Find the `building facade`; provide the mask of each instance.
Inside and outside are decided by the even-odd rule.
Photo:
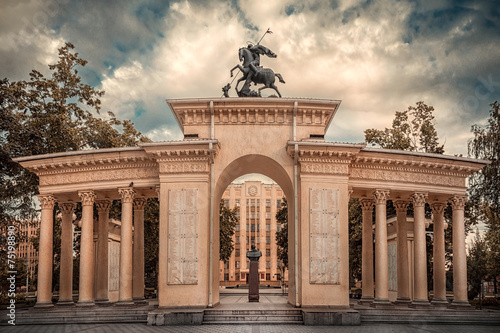
[[[280,230],[282,226],[276,220],[276,213],[280,209],[284,196],[283,192],[278,184],[265,184],[259,181],[247,181],[241,184],[232,183],[223,194],[224,205],[229,208],[238,207],[238,213],[239,223],[236,227],[233,239],[234,250],[227,264],[220,262],[220,277],[221,285],[230,286],[244,285],[248,283],[247,279],[249,272],[249,262],[246,255],[253,243],[263,253],[259,261],[259,279],[262,285],[280,286],[282,282],[281,276],[283,273],[283,281],[287,281],[288,272],[281,269],[282,263],[278,261],[278,251],[276,241],[276,232]]]

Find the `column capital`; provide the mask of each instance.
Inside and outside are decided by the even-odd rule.
[[[88,190],[90,191],[80,191],[78,192],[78,196],[80,197],[82,204],[82,206],[86,206],[93,205],[95,200],[96,196],[95,192],[92,190]]]
[[[70,202],[64,202],[59,204],[59,206],[63,214],[73,214],[75,206],[75,204],[76,203],[68,201]]]
[[[438,214],[440,215],[444,214],[444,211],[446,207],[446,203],[444,202],[434,202],[430,204],[430,206],[432,210],[433,214],[438,215]]]
[[[354,191],[352,187],[349,187],[348,190],[348,198],[351,199],[351,196]]]
[[[417,192],[416,192],[412,194],[411,197],[413,204],[414,207],[422,206],[426,206],[425,205],[428,195],[427,193]]]
[[[119,188],[118,191],[121,196],[122,202],[127,203],[132,203],[134,199],[135,195],[135,192],[133,188],[129,187],[127,188]]]
[[[463,210],[466,202],[467,200],[467,196],[463,195],[464,196],[459,195],[455,195],[449,199],[449,202],[454,210]]]
[[[112,201],[108,199],[103,199],[101,200],[97,200],[96,203],[97,208],[100,213],[104,213],[109,212],[110,209],[112,204]]]
[[[360,202],[362,210],[363,211],[373,211],[375,201],[372,199],[361,199]]]
[[[56,201],[54,196],[52,194],[49,194],[45,195],[39,195],[37,196],[40,202],[42,210],[43,209],[53,209]]]
[[[133,206],[134,210],[144,210],[145,204],[146,206],[147,198],[143,197],[138,197],[140,198],[135,198],[133,201]]]
[[[381,189],[376,189],[373,193],[373,194],[375,198],[376,204],[385,204],[387,200],[389,197],[390,192],[389,190]]]
[[[396,200],[392,202],[394,203],[393,204],[396,209],[397,212],[401,212],[406,213],[408,208],[409,202],[410,201],[400,200]]]

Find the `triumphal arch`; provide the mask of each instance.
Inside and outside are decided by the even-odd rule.
[[[362,302],[383,308],[394,306],[388,299],[389,270],[387,238],[386,201],[392,200],[397,210],[398,241],[397,260],[397,302],[416,307],[467,306],[466,259],[464,224],[464,209],[467,177],[484,166],[488,162],[467,158],[370,148],[360,144],[326,142],[324,136],[342,102],[336,100],[246,97],[240,98],[167,100],[184,135],[184,140],[144,143],[136,147],[90,150],[16,158],[21,165],[40,176],[41,219],[37,307],[52,306],[52,259],[53,209],[57,201],[62,211],[61,271],[58,304],[72,304],[72,217],[76,202],[82,202],[81,249],[78,306],[89,306],[108,303],[108,214],[112,200],[120,199],[122,203],[119,261],[119,295],[117,305],[144,301],[144,208],[146,197],[159,197],[160,208],[158,301],[160,309],[216,307],[219,303],[218,271],[219,261],[219,203],[225,189],[235,178],[248,173],[260,173],[275,180],[286,194],[289,210],[289,286],[288,302],[296,308],[349,309],[348,200],[359,197],[363,209]],[[445,290],[444,209],[449,203],[453,210],[453,241],[454,291],[452,304],[447,303]],[[434,299],[429,303],[427,291],[426,231],[424,206],[427,202],[432,207],[434,226],[433,270],[434,278]],[[406,209],[411,202],[414,208],[413,259],[408,260]],[[92,214],[95,205],[100,217],[95,222]],[[375,209],[375,222],[373,227],[372,216]],[[373,232],[376,246],[373,252]],[[409,271],[415,272],[410,280]]]

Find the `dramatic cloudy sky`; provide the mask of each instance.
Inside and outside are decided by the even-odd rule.
[[[496,1],[401,1],[313,0],[153,1],[1,0],[0,5],[0,76],[13,80],[26,79],[32,68],[47,73],[47,64],[57,62],[57,49],[66,41],[72,42],[81,56],[90,62],[81,72],[86,83],[105,90],[104,109],[113,111],[120,119],[131,119],[142,132],[154,140],[176,140],[182,136],[164,100],[170,98],[221,97],[221,87],[230,81],[229,69],[238,63],[237,50],[249,41],[257,42],[268,27],[274,33],[266,35],[262,43],[279,55],[276,59],[262,58],[261,64],[282,74],[287,83],[278,85],[284,97],[341,99],[342,104],[327,134],[327,141],[363,142],[363,129],[390,127],[395,110],[403,110],[421,100],[435,107],[436,127],[447,154],[466,154],[471,124],[484,124],[489,114],[489,104],[500,99],[500,3]]]

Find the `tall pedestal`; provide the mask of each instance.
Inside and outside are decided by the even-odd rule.
[[[249,294],[248,296],[249,302],[259,302],[259,273],[258,275],[259,262],[257,261],[250,261],[249,280]]]

